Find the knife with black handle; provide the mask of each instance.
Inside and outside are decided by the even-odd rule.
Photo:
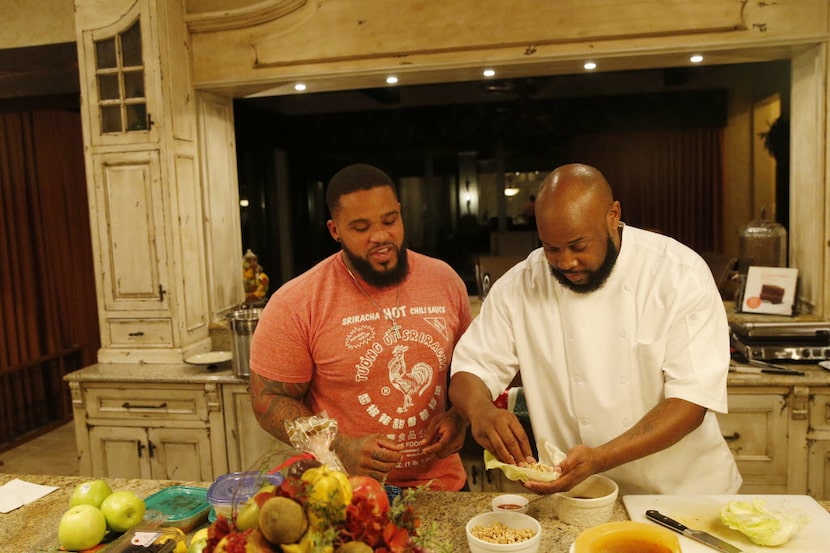
[[[647,510],[645,514],[647,518],[680,534],[700,542],[710,547],[726,553],[743,553],[740,549],[704,531],[691,529],[679,522],[655,510]]]

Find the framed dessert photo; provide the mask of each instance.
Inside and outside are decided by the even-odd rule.
[[[795,303],[798,274],[798,269],[794,268],[778,267],[750,266],[747,273],[742,297],[741,312],[784,315],[791,316],[795,314]]]

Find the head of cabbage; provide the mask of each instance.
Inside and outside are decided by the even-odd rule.
[[[805,526],[808,520],[804,514],[773,511],[767,508],[766,503],[762,498],[751,501],[732,501],[722,506],[720,514],[721,521],[728,527],[744,534],[755,544],[763,546],[777,546],[786,543],[799,531]]]

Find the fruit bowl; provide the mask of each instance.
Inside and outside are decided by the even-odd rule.
[[[419,490],[387,487],[369,476],[349,476],[343,471],[331,468],[309,455],[278,466],[282,480],[276,486],[263,482],[261,473],[239,473],[215,482],[209,495],[214,508],[219,507],[216,518],[209,529],[205,553],[236,551],[282,552],[337,551],[405,551],[415,553],[425,553],[446,549],[435,543],[434,527],[422,527],[413,505]],[[249,497],[243,501],[240,486]]]

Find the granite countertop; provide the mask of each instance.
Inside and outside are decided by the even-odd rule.
[[[6,514],[0,514],[0,541],[3,551],[29,552],[34,553],[50,551],[55,553],[57,541],[57,526],[61,516],[68,507],[69,499],[76,485],[88,479],[84,477],[0,474],[0,486],[16,477],[31,483],[56,486],[60,489],[32,503]],[[464,528],[467,521],[475,515],[490,510],[490,502],[498,493],[460,492],[423,492],[418,496],[415,506],[425,524],[435,523],[438,538],[449,547],[450,552],[469,552]],[[549,553],[565,553],[582,529],[559,521],[553,514],[550,504],[551,497],[545,497],[531,504],[528,513],[542,523],[543,533],[540,550]],[[211,482],[194,482],[121,479],[107,478],[113,490],[127,489],[145,497],[169,486],[178,485],[209,487]],[[611,520],[628,520],[622,501],[618,500]],[[821,505],[830,512],[830,501],[822,501]],[[540,497],[528,493],[529,498]]]
[[[229,384],[234,383],[248,383],[247,378],[240,378],[235,375],[230,363],[225,363],[215,367],[209,366],[185,364],[113,363],[99,363],[68,373],[63,379],[68,382],[92,382],[151,383],[173,383],[198,384],[210,382]]]
[[[0,514],[0,543],[3,551],[56,552],[58,521],[68,507],[69,499],[76,485],[89,478],[81,477],[32,475],[0,475],[0,485],[16,478],[33,483],[60,487],[56,491],[30,504],[6,514]],[[449,546],[449,551],[460,552],[469,551],[464,528],[467,521],[475,515],[490,510],[490,502],[498,493],[458,492],[424,492],[419,495],[415,506],[425,524],[435,523],[438,539]],[[540,551],[554,553],[566,551],[582,529],[558,521],[553,515],[547,497],[530,504],[528,513],[541,521],[544,531]],[[193,482],[125,479],[107,478],[113,490],[127,489],[145,497],[168,486],[181,485],[209,487],[211,482]],[[626,520],[627,516],[622,502],[618,500],[612,520]],[[538,497],[528,493],[529,498]]]
[[[197,384],[212,382],[225,384],[238,383],[247,383],[248,379],[235,376],[229,364],[222,365],[217,368],[208,368],[204,366],[184,364],[161,364],[116,363],[112,364],[94,364],[68,374],[63,378],[68,382],[174,383]],[[729,386],[741,387],[758,386],[830,386],[830,371],[823,369],[816,362],[786,365],[804,372],[803,376],[764,374],[760,373],[730,372],[727,382]],[[734,363],[740,369],[759,370],[759,368],[740,363]]]
[[[84,477],[0,474],[0,485],[17,478],[31,483],[56,486],[60,489],[30,504],[5,514],[0,514],[0,543],[3,551],[29,552],[34,553],[50,551],[55,553],[57,541],[57,526],[61,516],[68,507],[69,499],[76,485],[88,479]],[[415,504],[417,510],[425,524],[435,523],[438,538],[449,547],[450,552],[469,552],[464,528],[467,521],[475,515],[490,510],[490,502],[498,493],[460,492],[424,492],[419,495]],[[559,521],[553,514],[549,496],[530,504],[528,513],[541,522],[543,529],[540,551],[548,553],[565,553],[582,529]],[[108,482],[114,490],[127,489],[145,497],[169,486],[178,485],[209,487],[211,482],[195,482],[107,478]],[[618,500],[611,520],[628,520],[622,501]],[[830,501],[821,501],[821,505],[830,512]],[[540,497],[528,494],[531,499]]]

